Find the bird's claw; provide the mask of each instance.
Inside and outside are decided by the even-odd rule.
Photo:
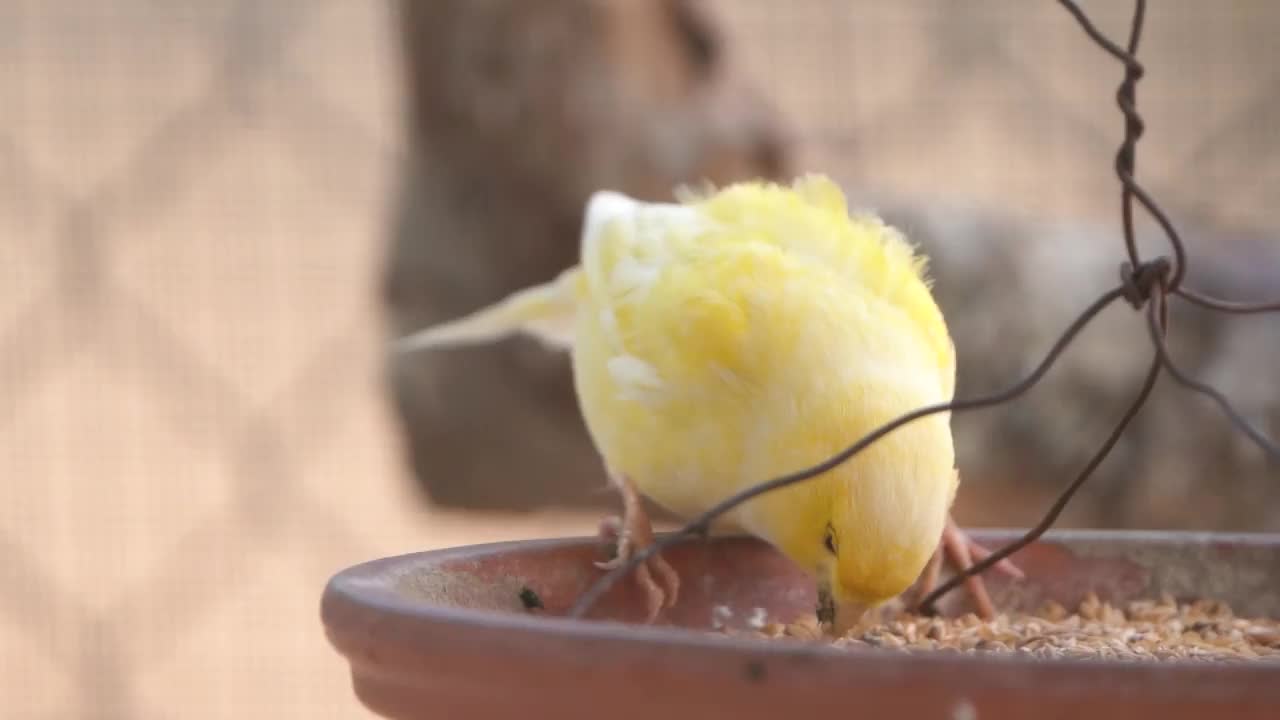
[[[598,531],[599,537],[605,541],[614,543],[613,556],[609,561],[595,561],[595,566],[603,570],[612,570],[621,566],[630,557],[631,545],[630,537],[624,533],[622,519],[617,516],[609,516],[600,521]]]
[[[610,560],[594,562],[601,570],[614,570],[629,561],[635,552],[641,551],[654,542],[649,518],[640,505],[638,495],[627,480],[619,479],[614,482],[623,496],[624,515],[606,517],[600,522],[598,531],[601,538],[614,541],[614,555]],[[652,623],[664,607],[673,607],[678,596],[680,581],[675,569],[659,554],[655,554],[636,566],[634,572],[634,578],[645,594],[646,610],[646,623]]]
[[[949,515],[939,545],[925,570],[919,588],[917,604],[930,594],[936,587],[944,554],[959,571],[963,571],[991,555],[992,551],[976,542],[956,524],[953,517]],[[995,610],[981,576],[971,576],[964,581],[966,589],[972,597],[978,615],[986,621],[995,618]],[[1017,579],[1025,578],[1023,571],[1007,557],[994,564],[992,569]]]
[[[961,534],[966,544],[973,563],[981,562],[991,555],[992,551],[975,541],[964,532],[957,529]],[[1025,579],[1025,573],[1014,563],[1008,558],[1002,558],[990,569],[1000,572],[1016,579]]]

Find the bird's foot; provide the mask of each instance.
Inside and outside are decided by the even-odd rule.
[[[993,552],[978,543],[959,527],[949,514],[940,543],[926,569],[919,586],[917,604],[937,587],[944,554],[958,571],[967,570],[971,565],[988,557]],[[985,620],[994,619],[995,611],[981,576],[970,576],[964,582],[966,589],[972,597],[979,616]],[[1011,560],[1005,558],[996,563],[993,569],[1020,580],[1026,575]]]
[[[614,541],[614,557],[607,561],[594,563],[603,570],[613,570],[628,562],[634,553],[641,552],[653,544],[654,540],[651,522],[641,503],[639,495],[634,486],[627,478],[619,476],[611,479],[623,499],[624,515],[607,517],[600,522],[599,531],[601,538]],[[646,595],[646,623],[652,623],[663,607],[673,607],[678,595],[680,580],[674,568],[659,554],[655,554],[636,566],[634,572],[634,579]]]

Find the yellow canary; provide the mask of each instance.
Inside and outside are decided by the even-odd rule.
[[[608,475],[624,498],[624,515],[602,524],[619,538],[615,564],[652,540],[651,526],[636,497],[640,493],[681,516],[691,517],[753,484],[821,462],[887,421],[920,407],[952,400],[956,375],[954,346],[925,276],[925,261],[900,234],[871,213],[851,213],[840,187],[822,175],[807,175],[790,185],[745,181],[699,194],[682,190],[678,203],[645,203],[613,191],[598,191],[587,202],[578,264],[547,284],[519,291],[497,304],[399,340],[402,351],[488,341],[525,331],[554,347],[570,349],[579,405]],[[949,412],[911,422],[877,441],[852,460],[814,479],[755,498],[729,512],[722,525],[761,537],[811,573],[842,627],[912,586],[946,539],[949,549],[983,551],[955,528],[949,514],[958,484]],[[637,578],[649,593],[651,620],[677,597],[679,580],[660,556],[639,567]]]

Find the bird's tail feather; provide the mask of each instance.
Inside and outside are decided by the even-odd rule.
[[[454,320],[435,325],[395,340],[394,347],[397,352],[410,352],[425,349],[488,343],[522,332],[532,336],[551,348],[566,350],[572,348],[577,306],[574,290],[579,271],[576,267],[565,271],[554,281],[518,291],[497,302]]]

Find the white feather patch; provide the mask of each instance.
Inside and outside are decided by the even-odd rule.
[[[625,257],[614,268],[610,278],[610,288],[621,294],[643,293],[648,291],[657,281],[660,271],[658,264],[653,262],[645,262],[632,257]]]
[[[598,191],[590,197],[586,210],[580,251],[583,264],[596,290],[608,289],[611,294],[628,294],[647,291],[657,281],[663,266],[670,260],[666,245],[674,234],[687,235],[696,233],[705,220],[696,209],[674,203],[653,203],[640,201],[615,191]],[[610,256],[616,259],[614,266],[606,270],[600,263],[601,251],[606,242],[612,244]]]
[[[664,382],[654,367],[640,358],[630,355],[618,355],[607,360],[607,371],[623,397],[642,401],[650,399],[663,389]]]
[[[583,263],[591,264],[587,258],[593,258],[605,231],[612,222],[622,219],[631,220],[641,203],[619,192],[605,190],[593,193],[588,201],[584,220],[580,251]]]

